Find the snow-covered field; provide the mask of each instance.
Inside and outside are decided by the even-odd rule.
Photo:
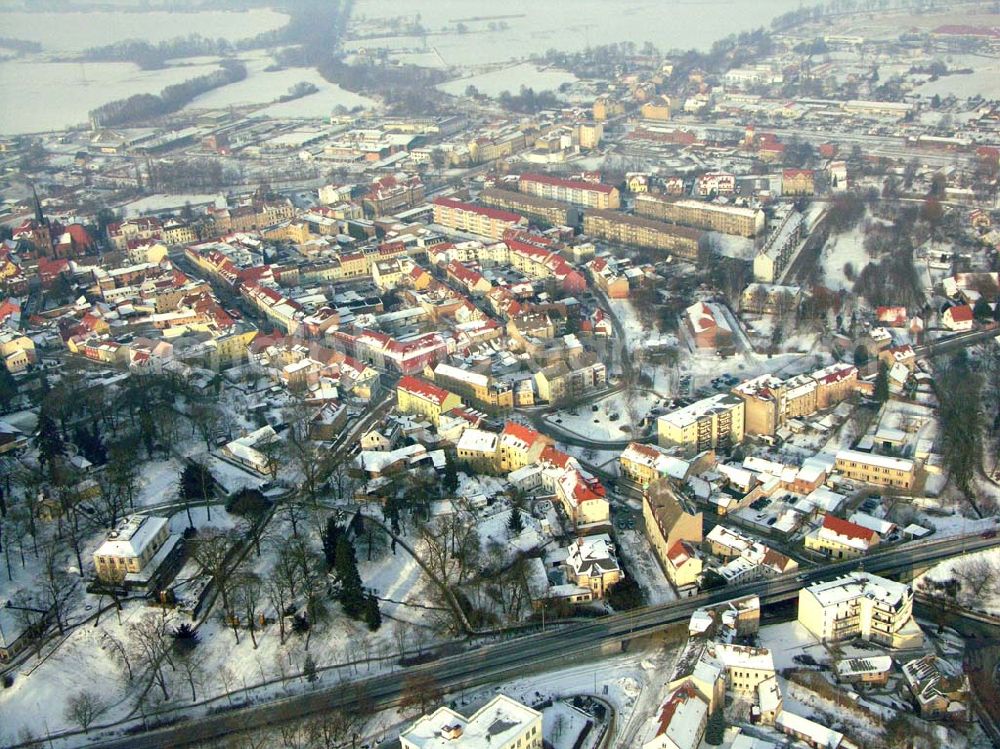
[[[776,15],[798,8],[798,0],[761,0],[750,5],[744,0],[730,0],[710,5],[685,3],[680,1],[632,0],[626,3],[607,3],[600,0],[552,0],[543,3],[532,0],[511,0],[482,14],[476,13],[466,0],[398,0],[388,3],[378,0],[362,0],[356,4],[352,19],[352,31],[373,31],[365,19],[403,17],[412,21],[416,16],[431,33],[426,39],[426,45],[436,51],[449,66],[477,65],[543,54],[550,49],[575,51],[613,41],[651,42],[666,50],[674,48],[706,47],[724,36],[768,24]],[[387,39],[364,39],[352,44],[368,47],[393,46],[415,49],[425,40],[414,37],[391,37]],[[460,33],[455,27],[462,22],[469,33]],[[471,18],[477,15],[489,15],[493,18]],[[492,21],[496,30],[488,30]]]
[[[157,194],[144,197],[126,204],[122,208],[125,218],[130,218],[160,211],[170,211],[182,208],[188,203],[194,206],[202,205],[212,202],[217,207],[225,207],[225,197],[218,194],[187,194],[175,195]]]
[[[210,64],[174,65],[158,70],[143,71],[131,63],[90,63],[48,62],[26,59],[0,62],[0,91],[4,92],[6,103],[0,110],[0,134],[14,134],[56,130],[86,124],[90,110],[113,100],[143,93],[157,93],[165,87],[191,78],[218,70],[218,66]]]
[[[985,99],[994,99],[1000,97],[1000,59],[968,55],[957,55],[947,62],[948,68],[955,69],[973,68],[972,74],[956,74],[943,76],[934,81],[929,81],[917,87],[915,91],[925,97],[932,97],[939,94],[942,98],[954,95],[960,100],[982,94]]]
[[[506,91],[516,95],[522,86],[532,88],[537,92],[547,90],[556,91],[563,83],[574,83],[577,79],[573,75],[563,70],[540,67],[526,62],[486,73],[461,78],[442,84],[437,88],[451,95],[462,96],[469,85],[475,86],[481,94],[494,97]]]
[[[547,421],[573,434],[593,440],[627,440],[641,434],[638,424],[633,422],[632,415],[637,416],[639,421],[649,415],[651,409],[663,404],[663,398],[654,392],[641,391],[630,395],[623,393],[616,393],[593,404],[598,410],[594,411],[592,405],[583,405],[562,411],[547,417]]]
[[[0,25],[5,36],[41,43],[46,51],[62,53],[78,52],[92,47],[111,44],[121,41],[137,39],[157,43],[196,33],[211,39],[221,38],[233,41],[250,37],[282,27],[289,20],[286,15],[271,9],[256,9],[244,11],[202,11],[189,13],[164,11],[120,12],[103,11],[53,12],[0,12]]]
[[[853,281],[847,278],[844,269],[848,262],[852,265],[855,276],[868,264],[870,258],[864,247],[864,223],[863,219],[854,229],[843,234],[831,236],[823,250],[821,260],[824,273],[824,285],[832,290],[837,291],[842,289],[849,290],[853,287]]]
[[[295,68],[272,71],[265,70],[274,63],[270,56],[256,54],[245,58],[248,74],[246,80],[208,92],[195,99],[187,108],[194,109],[223,108],[233,106],[268,104],[288,93],[289,88],[301,82],[311,83],[320,90],[316,93],[288,102],[274,104],[262,111],[270,117],[328,117],[338,105],[351,109],[358,106],[367,107],[374,105],[374,101],[348,91],[326,81],[315,69]]]
[[[625,344],[628,351],[632,351],[652,346],[678,346],[677,336],[661,334],[657,331],[646,328],[639,319],[633,303],[629,300],[611,299],[610,303],[611,309],[622,325],[626,339]]]

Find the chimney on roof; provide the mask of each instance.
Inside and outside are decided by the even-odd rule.
[[[456,740],[463,735],[463,729],[461,724],[456,723],[454,724],[448,724],[442,727],[440,731],[442,737],[448,741]]]

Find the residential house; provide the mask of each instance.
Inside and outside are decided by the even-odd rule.
[[[806,535],[804,540],[806,549],[817,551],[832,559],[848,559],[866,554],[881,541],[880,536],[873,530],[827,513],[821,526]]]
[[[397,407],[400,413],[411,414],[419,414],[425,416],[436,426],[442,414],[463,405],[459,396],[435,384],[419,378],[408,375],[399,380],[396,387]]]
[[[568,579],[576,585],[593,590],[593,598],[602,599],[609,589],[624,577],[618,562],[614,545],[607,533],[579,538],[568,547],[568,555],[565,563]]]
[[[649,484],[644,493],[643,504],[643,515],[646,534],[664,570],[671,570],[670,556],[679,540],[695,545],[700,544],[702,540],[703,517],[701,513],[694,514],[687,511],[682,504],[672,485],[671,479],[661,478]],[[687,550],[677,549],[674,557],[679,560],[678,554]]]

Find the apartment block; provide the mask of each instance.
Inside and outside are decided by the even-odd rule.
[[[696,402],[686,407],[659,417],[657,421],[658,444],[662,447],[680,447],[686,454],[694,454],[710,449],[725,449],[743,442],[745,431],[745,405],[743,399],[728,393],[723,393]]]
[[[606,210],[591,210],[584,216],[584,232],[594,238],[640,248],[654,249],[674,254],[684,259],[693,260],[697,258],[699,241],[703,233],[699,230],[667,223],[639,216],[635,216]]]
[[[514,213],[478,206],[452,198],[438,198],[433,201],[434,222],[445,227],[486,237],[499,242],[507,230],[519,226],[527,225],[527,219]]]
[[[556,226],[560,226],[575,223],[577,212],[575,208],[561,201],[538,197],[529,194],[497,188],[486,188],[478,195],[478,200],[486,206],[516,213]]]
[[[514,406],[513,386],[508,382],[496,380],[491,376],[441,363],[432,370],[432,378],[435,383],[459,395],[467,404],[491,414],[504,414],[510,412]]]
[[[674,200],[655,195],[643,194],[636,197],[635,210],[637,215],[686,226],[740,236],[756,237],[765,228],[765,215],[761,209],[728,205],[694,200]]]
[[[520,192],[537,197],[567,203],[586,208],[606,210],[620,208],[620,195],[617,188],[599,182],[582,179],[566,179],[544,174],[524,174],[520,176],[518,186]]]
[[[843,450],[837,453],[835,465],[836,471],[849,479],[863,483],[890,487],[905,490],[913,489],[916,479],[916,464],[912,460],[879,455],[852,450]]]
[[[798,621],[810,632],[822,641],[837,641],[859,637],[893,648],[903,647],[922,640],[919,629],[912,620],[913,591],[909,585],[892,581],[860,570],[832,580],[816,583],[800,590],[798,605]]]
[[[466,717],[446,706],[439,707],[434,713],[422,717],[400,734],[399,738],[402,749],[481,749],[486,746],[492,749],[541,749],[543,744],[542,714],[500,693],[470,716]]]

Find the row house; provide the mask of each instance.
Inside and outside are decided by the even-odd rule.
[[[477,296],[486,294],[493,288],[491,283],[479,272],[469,268],[465,265],[456,261],[451,261],[445,267],[445,272],[448,280],[462,288],[468,295]]]
[[[241,295],[271,322],[288,334],[297,333],[304,315],[301,305],[291,299],[285,297],[279,292],[271,288],[255,283],[248,283],[241,286]]]
[[[106,228],[106,233],[108,241],[115,250],[124,251],[131,240],[164,240],[162,223],[156,217],[143,217],[120,222],[109,223]]]
[[[712,195],[729,195],[735,192],[736,186],[736,179],[734,174],[728,173],[705,173],[698,176],[695,182],[695,193],[701,197],[708,197]]]
[[[396,386],[397,408],[401,413],[422,415],[428,418],[434,426],[438,426],[442,414],[462,406],[462,401],[459,396],[435,384],[419,378],[407,375],[400,379]]]
[[[333,334],[334,341],[360,361],[369,364],[381,370],[390,370],[403,374],[418,374],[428,366],[433,367],[448,357],[448,343],[439,333],[429,333],[401,339],[396,339],[384,333],[370,330],[364,330],[356,336],[339,330]]]
[[[418,175],[409,176],[402,174],[384,176],[373,183],[362,201],[365,215],[369,217],[379,217],[393,214],[401,210],[414,207],[423,202],[425,197],[425,189],[422,181]]]
[[[680,587],[688,587],[693,581],[688,578],[679,578],[677,572],[687,567],[671,561],[683,553],[686,561],[697,559],[692,548],[684,548],[685,543],[693,547],[701,544],[703,537],[703,517],[701,513],[692,514],[685,509],[674,489],[672,480],[668,478],[659,478],[648,485],[643,496],[643,516],[646,535],[661,565],[672,582]],[[697,564],[700,573],[700,559]]]
[[[629,444],[619,457],[619,466],[621,475],[644,489],[651,483],[661,478],[668,477],[682,482],[687,479],[691,464],[654,445],[635,442]]]
[[[784,380],[771,375],[763,375],[743,382],[731,391],[745,403],[745,429],[748,434],[773,436],[779,428],[790,419],[809,416],[820,410],[828,408],[841,402],[850,396],[858,387],[858,371],[856,367],[843,363],[837,363],[816,371]]]

